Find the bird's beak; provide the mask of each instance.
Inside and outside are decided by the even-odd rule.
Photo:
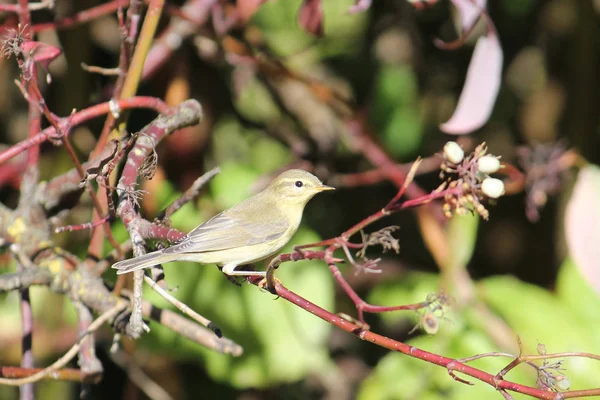
[[[315,190],[319,192],[324,191],[335,190],[335,188],[330,186],[325,185],[321,185],[315,188]]]

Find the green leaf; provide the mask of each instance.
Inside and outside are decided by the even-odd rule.
[[[271,94],[264,84],[254,77],[250,77],[244,83],[239,95],[234,97],[234,105],[241,115],[252,121],[259,123],[269,123],[278,120],[281,116],[280,111]]]
[[[392,306],[416,303],[426,301],[428,295],[437,293],[439,290],[439,276],[436,274],[432,274],[420,272],[411,272],[401,277],[401,279],[385,281],[372,289],[367,298],[368,303],[385,306]],[[393,324],[403,319],[409,318],[416,321],[416,314],[409,311],[398,311],[396,312],[388,312],[380,314],[384,321],[389,324]]]
[[[456,374],[476,384],[472,387],[455,381],[448,373],[446,368],[431,364],[421,359],[414,358],[400,353],[391,352],[380,360],[369,377],[363,381],[357,397],[359,400],[392,399],[452,399],[461,400],[490,398],[495,395],[495,389],[488,385],[471,378]],[[485,334],[479,331],[466,329],[458,333],[437,335],[433,337],[421,336],[406,342],[420,349],[452,358],[460,358],[494,350],[494,345]],[[469,364],[493,373],[503,367],[509,362],[505,359],[495,358],[486,358]]]
[[[493,277],[481,281],[479,285],[481,298],[494,308],[499,315],[503,317],[521,339],[526,353],[535,354],[538,343],[544,344],[548,353],[567,352],[581,352],[600,353],[600,342],[595,328],[591,329],[587,324],[582,324],[577,312],[560,298],[537,286],[525,283],[513,277]],[[578,389],[597,386],[597,378],[600,374],[600,363],[581,358],[564,358],[564,364],[567,376],[571,379],[573,389]]]
[[[376,76],[374,99],[375,99],[374,110],[374,116],[377,121],[386,120],[395,110],[415,103],[418,93],[417,80],[413,70],[408,66],[381,66]]]
[[[296,23],[297,19],[297,14],[303,0],[287,0],[285,1],[268,1],[261,5],[257,12],[253,17],[253,22],[263,29],[272,30],[300,30]]]
[[[255,138],[257,139],[252,142],[251,153],[251,163],[254,168],[261,173],[270,173],[288,164],[292,161],[292,158],[288,148],[287,148],[279,142],[265,136]]]
[[[234,162],[240,164],[249,163],[248,155],[250,151],[250,145],[249,141],[250,137],[249,132],[245,130],[237,120],[231,117],[224,117],[216,125],[212,137],[212,155],[214,159],[214,164],[221,166],[225,163],[230,163]]]
[[[312,36],[301,29],[297,22],[297,15],[302,0],[288,0],[284,1],[271,1],[263,3],[253,18],[253,22],[263,31],[265,41],[271,50],[279,56],[288,56],[299,52],[306,48],[313,40]]]
[[[513,17],[525,17],[535,6],[537,2],[530,0],[503,0],[501,3],[503,8],[507,13]]]
[[[467,215],[463,216],[455,215],[449,221],[447,234],[449,243],[451,268],[457,268],[464,269],[471,259],[474,251],[477,238],[477,234],[479,219],[479,215]]]
[[[219,198],[216,199],[218,204],[228,208],[251,195],[249,189],[260,174],[272,172],[291,162],[291,155],[288,148],[276,140],[265,135],[263,131],[255,129],[245,129],[237,120],[230,118],[225,118],[216,125],[213,142],[214,163],[221,167],[221,172],[211,182],[212,191],[215,196],[227,197],[228,201],[221,203]]]
[[[407,66],[385,66],[380,67],[375,84],[374,103],[370,117],[382,135],[382,139],[387,149],[396,157],[405,157],[412,156],[419,148],[422,138],[422,124],[417,98],[418,91],[416,77],[411,67]]]
[[[259,175],[258,172],[240,163],[225,163],[221,165],[221,173],[214,177],[211,183],[211,190],[214,196],[216,202],[221,209],[227,209],[251,196],[250,189],[251,185],[255,182]]]
[[[421,144],[422,138],[422,123],[421,118],[417,109],[413,107],[402,107],[393,113],[387,123],[383,131],[383,139],[386,149],[396,157],[407,158],[417,152]]]
[[[368,25],[368,13],[349,14],[348,11],[354,3],[354,0],[336,0],[334,1],[322,1],[321,4],[324,16],[324,31],[325,39],[329,39],[330,43],[336,42],[337,46],[349,45],[356,45],[360,39],[364,38],[364,32]]]
[[[556,294],[561,301],[568,306],[575,316],[580,318],[579,323],[582,328],[587,326],[590,330],[600,326],[600,298],[597,293],[593,290],[585,279],[581,276],[580,271],[574,264],[572,259],[567,258],[563,263],[559,271],[556,283]],[[600,338],[598,338],[599,343],[598,346],[600,349]]]
[[[315,38],[300,27],[297,20],[302,0],[281,0],[279,1],[270,1],[263,4],[253,18],[253,22],[263,31],[265,41],[271,50],[276,54],[285,57],[290,56],[296,57],[306,51],[317,50],[311,57],[315,61],[325,57],[357,51],[364,37],[365,30],[368,26],[368,21],[366,13],[350,15],[348,11],[354,0],[322,1],[324,37],[315,42]]]
[[[159,209],[163,209],[169,205],[173,201],[181,195],[181,193],[177,192],[171,182],[170,183],[167,179],[163,179],[160,184],[159,189],[156,193],[152,193],[152,196],[154,196]]]

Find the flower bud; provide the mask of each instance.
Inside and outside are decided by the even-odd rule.
[[[487,174],[492,174],[498,171],[500,164],[499,159],[492,155],[486,155],[478,159],[478,169],[480,173]]]
[[[565,391],[570,389],[571,383],[570,379],[569,378],[565,376],[559,375],[560,376],[556,376],[555,382],[556,388],[557,386],[559,390],[561,390]]]
[[[464,152],[460,146],[456,142],[450,141],[445,144],[443,151],[445,158],[449,161],[454,164],[459,164],[463,160],[464,156]]]
[[[501,197],[505,192],[504,183],[499,179],[493,178],[489,178],[484,179],[481,185],[481,190],[487,197],[495,199]]]
[[[433,313],[428,312],[422,317],[421,322],[423,329],[427,334],[432,335],[436,334],[439,330],[440,327],[439,320]]]

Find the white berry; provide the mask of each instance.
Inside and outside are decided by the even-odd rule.
[[[464,158],[464,152],[460,146],[456,142],[450,141],[445,144],[443,151],[445,158],[449,161],[454,164],[459,164]]]
[[[499,159],[492,155],[486,155],[478,159],[478,169],[480,173],[487,174],[492,174],[498,171],[500,167],[500,163]]]
[[[502,196],[505,192],[504,183],[499,179],[493,178],[489,178],[484,179],[481,185],[481,190],[487,197],[491,198],[496,199]]]

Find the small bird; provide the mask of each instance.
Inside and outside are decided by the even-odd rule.
[[[265,271],[237,271],[236,267],[264,259],[276,253],[290,240],[299,227],[305,206],[311,198],[321,191],[334,190],[334,188],[323,184],[318,178],[308,172],[298,169],[292,169],[282,173],[261,192],[222,212],[195,228],[183,239],[170,247],[134,258],[115,263],[112,267],[117,270],[117,274],[124,274],[159,264],[175,261],[190,261],[205,264],[217,264],[225,274],[232,276],[265,276]]]

